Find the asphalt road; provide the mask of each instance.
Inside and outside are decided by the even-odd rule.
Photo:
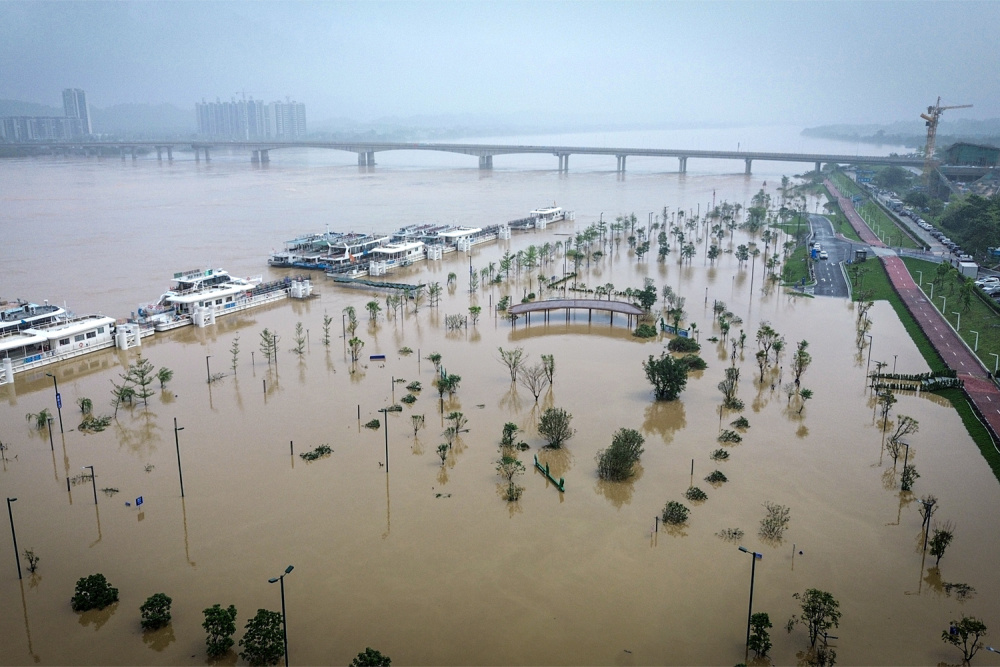
[[[832,224],[826,217],[810,213],[809,220],[813,235],[812,240],[819,243],[828,254],[829,259],[825,260],[817,259],[814,263],[816,282],[813,292],[815,296],[829,296],[845,298],[849,296],[848,286],[840,264],[851,258],[852,248],[863,246],[838,239],[834,232]]]

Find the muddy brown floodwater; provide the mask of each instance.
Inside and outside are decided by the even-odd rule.
[[[90,436],[77,431],[76,398],[91,397],[98,413],[111,413],[109,387],[137,352],[106,351],[22,375],[0,390],[3,442],[9,445],[0,481],[12,503],[18,545],[41,556],[38,573],[16,580],[9,538],[0,540],[0,661],[4,664],[205,664],[202,610],[215,603],[237,605],[239,631],[258,608],[280,610],[280,591],[267,580],[294,564],[284,583],[292,664],[344,664],[369,645],[401,665],[474,664],[733,664],[742,661],[751,563],[738,544],[764,554],[756,567],[754,610],[771,614],[774,662],[791,665],[809,644],[804,629],[785,634],[783,624],[797,609],[792,594],[812,587],[829,591],[840,601],[843,618],[834,641],[840,665],[957,663],[959,653],[939,640],[949,621],[968,613],[1000,626],[1000,594],[994,568],[998,529],[998,485],[953,409],[937,397],[901,394],[893,412],[918,418],[921,430],[910,439],[910,459],[920,473],[912,494],[900,494],[865,381],[867,354],[855,347],[854,310],[847,300],[798,297],[778,288],[762,295],[760,266],[753,282],[730,253],[709,267],[702,248],[691,266],[634,257],[625,243],[609,257],[581,267],[581,282],[640,288],[646,275],[686,296],[688,321],[697,323],[708,370],[693,373],[679,401],[655,403],[640,362],[662,351],[666,338],[641,341],[599,313],[511,325],[487,314],[502,294],[522,295],[527,276],[469,295],[465,255],[411,267],[391,277],[398,282],[445,281],[450,271],[460,276],[439,306],[369,323],[366,291],[339,288],[317,276],[318,299],[278,305],[144,340],[140,353],[176,374],[147,404],[121,410],[111,429]],[[726,462],[714,463],[726,350],[711,343],[713,298],[741,317],[749,340],[737,363],[749,429]],[[620,426],[639,429],[646,439],[639,475],[625,483],[599,482],[594,458]],[[927,368],[890,307],[880,302],[873,310],[873,359],[896,359],[899,372],[920,372]],[[524,493],[519,503],[504,502],[494,462],[503,425],[510,420],[524,429]],[[469,422],[442,467],[436,451],[445,427],[427,354],[440,352],[445,370],[463,377],[443,412],[463,411]],[[536,402],[497,359],[499,347],[523,346],[532,362],[555,355],[555,385]],[[922,553],[918,495],[939,497],[938,521],[955,521],[955,539],[938,567]],[[68,604],[76,579],[100,571],[120,590],[120,602],[102,612],[74,613]],[[566,239],[575,224],[567,223],[474,249],[472,263],[478,270],[510,250]],[[758,384],[753,335],[766,320],[789,342],[780,369]],[[795,340],[808,340],[813,360],[801,383],[815,392],[802,411],[782,393]],[[572,412],[575,435],[561,451],[542,450],[536,419],[550,405]],[[66,430],[47,453],[48,435],[31,430],[24,414],[55,406],[47,371],[58,375]],[[157,591],[173,597],[173,622],[159,633],[141,633],[138,607]],[[791,507],[790,525],[780,543],[763,542],[756,533],[767,500]],[[341,335],[341,312],[349,304],[357,309],[364,359],[352,368]],[[680,529],[653,531],[655,517],[669,499],[691,505],[691,519]],[[472,303],[485,307],[478,325],[448,333],[445,315],[464,314]],[[269,368],[257,346],[265,326],[281,336],[277,365]],[[388,414],[388,470],[385,464],[385,431],[362,427],[393,402],[403,411]],[[529,465],[536,453],[567,486],[561,494]],[[978,593],[965,603],[945,594],[944,582],[970,584]],[[96,471],[97,507],[89,483],[65,484],[91,464]],[[309,332],[302,358],[290,351],[296,321]],[[709,494],[704,503],[686,503],[693,459],[695,483]],[[173,418],[177,418],[185,497],[180,496]],[[334,451],[311,463],[297,455],[324,443]],[[400,403],[412,380],[424,386],[413,406]],[[718,467],[730,480],[717,488],[701,480]],[[746,531],[739,544],[715,536],[726,527]],[[324,313],[333,317],[331,346],[321,344]],[[426,427],[414,438],[410,415],[426,415]],[[234,374],[229,349],[238,334],[241,350]],[[208,385],[205,358],[223,378]],[[535,274],[562,271],[562,256]],[[577,231],[597,217],[578,213]]]

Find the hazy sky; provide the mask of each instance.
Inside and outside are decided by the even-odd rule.
[[[783,123],[884,122],[914,118],[940,94],[945,104],[973,103],[975,107],[945,117],[986,118],[999,116],[1000,2],[482,2],[28,2],[0,0],[0,97],[60,106],[63,87],[84,88],[92,106],[105,107],[118,103],[170,103],[186,110],[202,99],[229,98],[239,90],[267,101],[289,97],[306,104],[310,123],[334,117],[358,119],[421,114],[538,114],[548,120],[566,112],[575,120],[637,122]]]

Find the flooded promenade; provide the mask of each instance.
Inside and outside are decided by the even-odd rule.
[[[280,304],[144,340],[142,355],[175,376],[144,405],[121,409],[108,431],[81,434],[76,398],[90,397],[98,414],[110,414],[111,386],[135,355],[108,350],[47,369],[58,377],[67,432],[35,431],[24,415],[54,406],[52,378],[26,372],[0,391],[0,438],[6,445],[0,483],[13,504],[18,544],[41,556],[38,572],[18,582],[9,538],[0,543],[0,664],[206,664],[201,610],[216,603],[238,607],[236,639],[258,608],[280,610],[279,590],[267,582],[294,564],[285,581],[290,657],[298,664],[344,664],[369,645],[401,664],[735,664],[743,659],[750,566],[738,544],[765,555],[757,564],[753,609],[771,614],[774,662],[794,664],[810,643],[802,628],[786,635],[783,623],[799,609],[791,594],[818,587],[838,598],[843,616],[834,644],[843,665],[958,663],[961,654],[939,640],[949,621],[968,613],[1000,628],[1000,589],[991,569],[1000,489],[952,408],[932,394],[899,394],[893,413],[920,420],[908,456],[920,473],[912,495],[901,491],[865,379],[867,351],[857,350],[852,303],[836,298],[802,298],[777,288],[762,292],[762,267],[740,266],[731,252],[710,264],[702,246],[690,264],[636,257],[625,241],[580,267],[579,283],[641,288],[646,277],[686,297],[687,322],[697,324],[707,370],[693,373],[677,402],[655,403],[640,362],[662,351],[666,338],[641,340],[597,311],[512,327],[490,311],[501,297],[537,290],[537,274],[561,275],[564,257],[470,294],[467,275],[512,252],[559,241],[597,221],[635,212],[641,224],[664,209],[705,212],[712,199],[744,203],[767,181],[771,195],[781,175],[616,173],[495,170],[489,175],[445,165],[384,167],[370,172],[304,155],[297,164],[255,170],[214,157],[211,166],[53,160],[0,164],[11,242],[4,248],[4,296],[65,301],[78,312],[101,311],[118,316],[161,293],[173,271],[216,265],[239,275],[261,272],[270,249],[299,233],[323,230],[386,231],[421,221],[481,225],[510,220],[551,201],[576,212],[576,221],[398,270],[393,282],[455,282],[437,307],[410,304],[404,315],[368,321],[369,291],[340,288],[317,276],[318,299]],[[717,434],[740,414],[721,411],[720,383],[730,352],[712,319],[715,299],[741,318],[749,340],[736,361],[749,429],[724,463],[710,460]],[[780,390],[790,379],[790,354],[760,383],[752,336],[765,320],[793,345],[807,339],[813,360],[801,383],[815,393],[802,409]],[[640,474],[624,484],[601,482],[593,459],[620,426],[639,430],[646,439]],[[890,306],[879,302],[872,310],[875,360],[896,357],[900,373],[928,370]],[[522,427],[525,493],[517,504],[504,502],[494,460],[505,422]],[[554,354],[555,384],[536,402],[498,360],[498,348],[524,347],[531,363]],[[955,539],[937,568],[923,551],[918,496],[938,496],[938,520],[956,523]],[[103,612],[74,613],[68,604],[76,579],[100,571],[120,590],[120,602]],[[544,450],[535,424],[550,405],[570,411],[576,432],[561,451]],[[173,597],[173,622],[155,634],[140,631],[138,605],[157,591]],[[777,544],[757,537],[765,500],[790,507],[790,526]],[[654,519],[669,499],[691,506],[684,528],[654,533]],[[342,311],[355,307],[363,359],[352,366],[342,334]],[[456,394],[439,405],[430,353],[462,381]],[[443,465],[436,452],[452,410],[469,418]],[[268,366],[259,347],[264,327],[281,336],[276,365]],[[444,319],[483,307],[478,324],[449,332]],[[561,494],[529,465],[536,454],[567,487]],[[977,594],[964,603],[946,593],[945,583],[968,583]],[[96,473],[97,506],[89,482],[65,485],[92,464]],[[297,322],[308,332],[303,356],[291,352]],[[310,463],[298,455],[326,443],[333,452]],[[682,494],[693,482],[709,497],[689,504]],[[745,531],[741,544],[715,536],[726,527]],[[363,427],[371,419],[387,420],[389,466],[385,467],[386,430]],[[414,380],[423,386],[412,406],[400,402]],[[180,497],[174,421],[183,467],[185,498]],[[717,468],[730,480],[716,488],[702,479]],[[330,346],[322,343],[324,314],[333,318]],[[426,426],[414,436],[411,415],[425,415]],[[737,230],[724,251],[748,240]],[[206,383],[206,366],[225,377]]]

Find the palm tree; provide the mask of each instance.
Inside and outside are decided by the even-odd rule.
[[[378,301],[374,299],[366,303],[366,308],[369,312],[371,321],[376,322],[378,317],[378,313],[381,312],[381,307]]]

